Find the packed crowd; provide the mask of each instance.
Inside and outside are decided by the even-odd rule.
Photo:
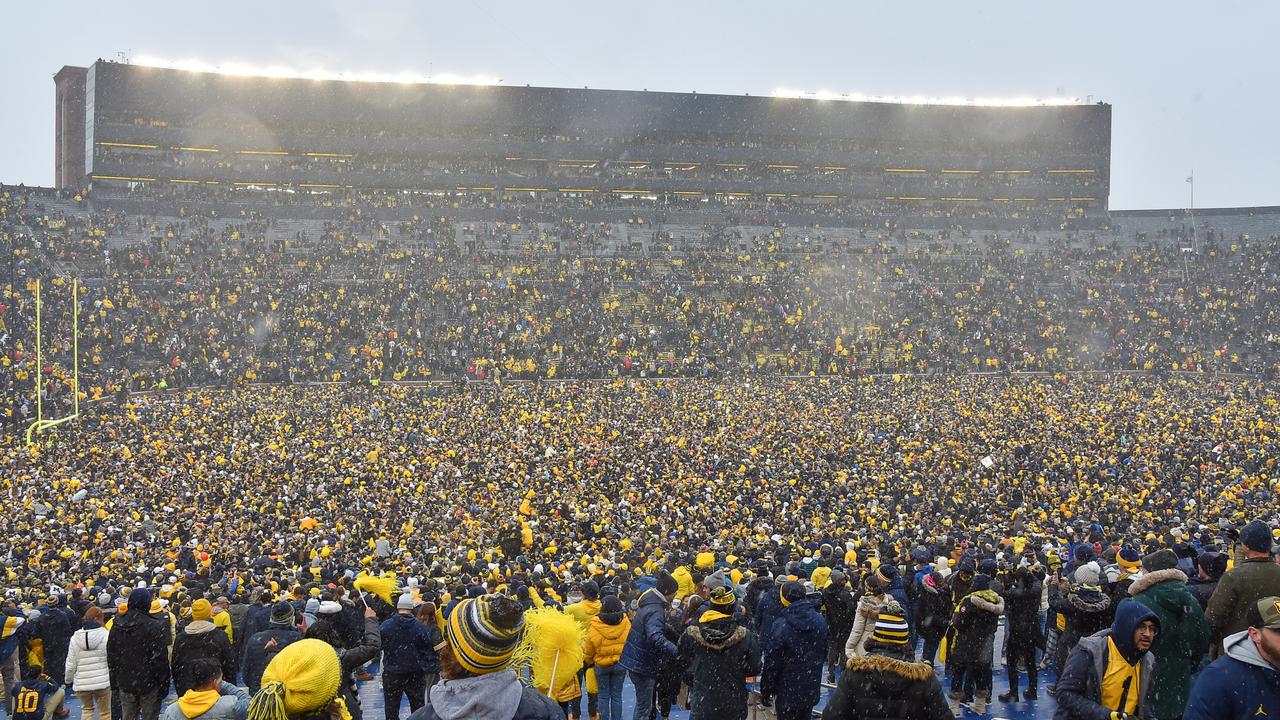
[[[444,386],[237,387],[133,398],[121,407],[93,407],[74,429],[32,449],[13,444],[2,457],[12,511],[1,518],[7,609],[1,651],[23,682],[11,701],[48,714],[67,683],[105,720],[113,698],[127,718],[155,719],[171,683],[180,699],[164,710],[169,719],[361,717],[353,682],[379,652],[389,720],[398,716],[403,692],[419,718],[619,717],[623,674],[636,692],[636,720],[686,701],[696,718],[746,717],[747,677],[758,676],[757,699],[782,718],[808,718],[824,676],[836,686],[823,717],[950,717],[963,701],[984,713],[996,662],[1004,661],[1015,689],[1024,669],[1035,701],[1037,659],[1052,668],[1061,718],[1145,717],[1242,718],[1277,703],[1273,630],[1280,614],[1254,602],[1280,593],[1271,554],[1277,518],[1274,479],[1280,399],[1261,382],[1194,377],[1017,378],[948,375],[932,378],[774,379]],[[1207,653],[1226,657],[1190,682]],[[949,675],[951,698],[944,697],[936,672]],[[1236,693],[1231,710],[1211,694]],[[1266,682],[1240,687],[1245,670]],[[84,656],[99,651],[104,670]]]
[[[129,390],[260,381],[588,378],[697,376],[1105,370],[1275,372],[1277,356],[1276,239],[1217,238],[1191,259],[1173,245],[1102,242],[1012,244],[1009,238],[881,233],[835,234],[812,231],[707,225],[694,240],[654,229],[646,251],[631,252],[610,223],[509,221],[463,222],[444,214],[387,222],[365,203],[335,208],[315,235],[279,229],[281,221],[252,213],[226,221],[201,216],[145,218],[108,209],[49,209],[42,198],[7,188],[0,203],[0,233],[12,251],[5,305],[5,407],[10,418],[34,415],[34,282],[43,279],[44,391],[56,406],[68,397],[73,339],[70,279],[81,281],[79,345],[83,395],[93,399]],[[119,238],[141,236],[145,241],[120,245]]]

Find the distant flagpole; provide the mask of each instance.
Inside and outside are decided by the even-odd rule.
[[[1198,239],[1194,215],[1194,171],[1193,168],[1190,174],[1185,180],[1190,186],[1190,205],[1189,212],[1192,228],[1193,249],[1198,254]]]

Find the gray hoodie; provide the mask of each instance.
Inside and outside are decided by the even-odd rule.
[[[1262,656],[1254,642],[1249,637],[1247,630],[1230,635],[1224,639],[1223,644],[1226,655],[1241,662],[1259,667],[1275,672],[1280,672],[1280,668],[1273,666]]]
[[[506,670],[472,677],[440,682],[433,686],[430,692],[430,706],[441,720],[511,720],[520,704],[523,688],[514,671]]]

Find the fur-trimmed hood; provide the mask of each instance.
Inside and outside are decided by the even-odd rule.
[[[690,626],[685,632],[700,644],[709,649],[718,651],[723,650],[740,642],[747,637],[747,629],[739,625],[725,637],[714,637],[709,633],[704,633],[703,629],[707,624]]]
[[[1077,592],[1073,592],[1067,595],[1067,601],[1075,610],[1088,613],[1097,613],[1106,611],[1110,606],[1110,599],[1107,595],[1099,593],[1094,597],[1087,597]]]
[[[924,663],[909,662],[878,654],[870,654],[863,656],[853,657],[848,660],[846,667],[849,671],[880,672],[892,673],[908,680],[919,682],[928,679],[934,672],[930,666]]]
[[[974,607],[997,615],[1003,614],[1005,607],[1005,602],[1003,598],[996,594],[994,603],[976,593],[969,595],[969,600]]]
[[[1181,570],[1173,568],[1146,573],[1134,579],[1128,589],[1129,595],[1134,596],[1162,582],[1173,581],[1187,582],[1188,576]]]

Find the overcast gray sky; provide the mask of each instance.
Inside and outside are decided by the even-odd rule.
[[[1280,59],[1273,45],[1280,15],[1278,2],[1107,1],[1043,2],[1038,1],[784,2],[533,2],[274,1],[199,3],[148,0],[128,3],[24,2],[6,6],[0,127],[0,182],[49,185],[53,182],[53,74],[64,64],[84,65],[123,51],[141,55],[346,71],[482,74],[502,77],[505,84],[765,94],[781,87],[897,96],[1092,96],[1114,104],[1111,208],[1185,207],[1188,201],[1187,175],[1194,167],[1198,207],[1280,204]]]

